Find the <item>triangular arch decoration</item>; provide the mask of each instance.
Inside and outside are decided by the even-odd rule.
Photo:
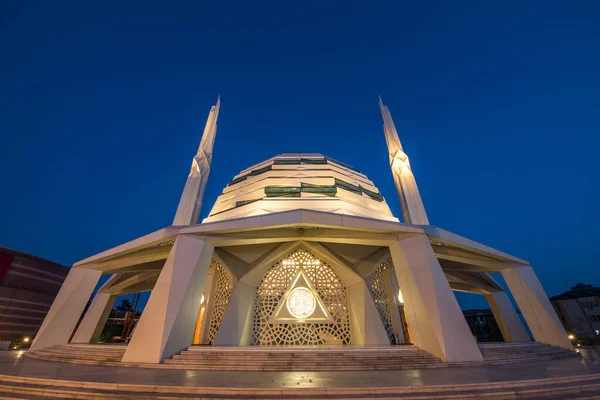
[[[346,286],[330,265],[313,254],[303,246],[291,250],[272,264],[264,274],[255,291],[252,341],[253,345],[267,346],[272,345],[343,345],[352,343],[352,336],[350,326],[350,313],[348,305],[348,294]],[[300,286],[307,289],[315,300],[315,312],[297,321],[281,320],[290,316],[281,313],[289,312],[286,303],[293,290]],[[307,321],[307,318],[326,318],[328,315],[329,319]],[[321,303],[326,313],[320,314]],[[300,311],[295,311],[299,316],[304,314]]]
[[[270,324],[277,324],[282,323],[287,324],[310,323],[334,323],[321,298],[314,286],[311,282],[303,268],[299,268],[297,273],[292,282],[284,294],[268,322]]]

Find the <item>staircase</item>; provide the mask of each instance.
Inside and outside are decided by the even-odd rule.
[[[575,358],[580,357],[579,353],[550,345],[536,342],[516,342],[512,343],[485,343],[479,344],[480,349],[487,365],[493,365],[514,363],[529,362],[533,361],[538,362],[569,358]]]
[[[42,350],[31,351],[25,352],[25,357],[41,360],[74,363],[92,365],[101,365],[122,366],[127,364],[120,362],[127,348],[126,344],[108,344],[104,345],[84,344],[65,344],[50,347]]]
[[[174,369],[213,370],[275,371],[315,371],[388,370],[438,368],[446,366],[439,359],[411,345],[390,347],[351,347],[313,348],[291,347],[287,348],[241,347],[223,347],[193,346],[164,361],[164,365]]]
[[[252,371],[349,371],[356,370],[373,371],[477,366],[546,361],[575,357],[579,357],[579,353],[544,344],[533,342],[521,343],[501,343],[479,344],[484,358],[483,362],[456,362],[446,363],[412,345],[371,347],[240,347],[192,346],[160,364],[121,363],[127,345],[97,345],[75,344],[58,345],[46,349],[25,353],[26,357],[42,360],[93,365],[118,366],[133,366],[152,368],[225,371],[229,370]]]
[[[290,398],[317,399],[371,399],[375,398],[424,400],[473,399],[503,400],[507,399],[524,398],[544,400],[552,399],[557,400],[585,400],[600,399],[600,374],[590,375],[511,381],[461,384],[457,382],[452,384],[379,387],[357,386],[352,387],[280,388],[257,387],[253,388],[190,386],[164,386],[153,384],[126,384],[113,382],[60,380],[21,376],[0,375],[0,400],[31,398],[40,399],[65,398],[90,399],[155,399],[168,400],[198,398],[247,399],[251,398],[272,399]]]

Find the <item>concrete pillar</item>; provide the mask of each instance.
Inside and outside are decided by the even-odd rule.
[[[55,345],[68,343],[78,321],[101,275],[101,271],[72,267],[56,297],[41,326],[31,346],[31,350],[40,350]]]
[[[506,269],[501,272],[527,323],[536,341],[568,349],[573,349],[572,345],[545,292],[535,273],[531,267],[517,267]]]
[[[97,293],[93,300],[75,334],[70,343],[97,343],[99,339],[108,317],[116,300],[117,296],[106,293]]]
[[[231,346],[243,346],[252,344],[252,332],[253,320],[254,302],[256,289],[239,280],[235,286],[228,305],[214,341],[214,345]]]
[[[424,350],[447,362],[476,361],[482,361],[483,357],[472,335],[461,310],[429,242],[425,235],[420,235],[402,239],[390,246],[390,251],[396,272],[398,283],[402,291],[406,315],[414,344]]]
[[[211,244],[207,242],[201,237],[179,235],[176,240],[162,270],[122,360],[126,362],[149,363],[158,363],[191,345],[202,296],[214,248]]]
[[[365,282],[361,281],[347,288],[348,294],[348,303],[350,315],[350,324],[353,344],[358,345],[389,345],[390,342],[378,311],[374,304],[371,294],[370,294]]]
[[[505,342],[524,342],[531,341],[526,331],[508,296],[505,292],[492,292],[485,296],[497,322]]]

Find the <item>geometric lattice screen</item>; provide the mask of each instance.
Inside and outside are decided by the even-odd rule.
[[[223,319],[225,311],[230,300],[233,290],[233,278],[230,272],[228,271],[220,264],[213,259],[211,263],[211,269],[214,269],[215,279],[215,286],[211,291],[211,298],[212,308],[210,316],[210,320],[209,329],[207,337],[207,344],[212,345],[216,337],[220,324]]]
[[[394,330],[391,315],[390,306],[395,304],[392,293],[388,293],[388,285],[385,283],[389,276],[389,271],[394,272],[394,268],[391,259],[390,259],[379,265],[374,273],[373,279],[369,288],[376,307],[378,311],[391,344],[398,344],[398,337]]]
[[[345,286],[330,266],[307,251],[300,248],[270,267],[257,288],[255,296],[253,331],[253,345],[312,345],[335,344],[352,344],[347,299],[347,290]],[[282,298],[292,283],[301,267],[321,299],[334,323],[301,323],[287,324],[283,323],[269,324],[268,322]]]

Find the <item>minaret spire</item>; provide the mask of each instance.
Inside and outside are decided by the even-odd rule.
[[[199,215],[202,204],[203,197],[209,174],[212,160],[213,147],[216,135],[217,127],[217,122],[220,106],[220,97],[219,95],[216,105],[212,106],[208,117],[198,150],[192,161],[192,165],[173,221],[173,225],[190,225],[198,223]]]
[[[379,95],[379,102],[384,124],[384,132],[388,148],[390,164],[396,187],[400,201],[402,212],[404,222],[409,224],[430,225],[427,216],[416,182],[416,181],[411,169],[408,157],[404,152],[394,123],[388,107],[384,105]]]

